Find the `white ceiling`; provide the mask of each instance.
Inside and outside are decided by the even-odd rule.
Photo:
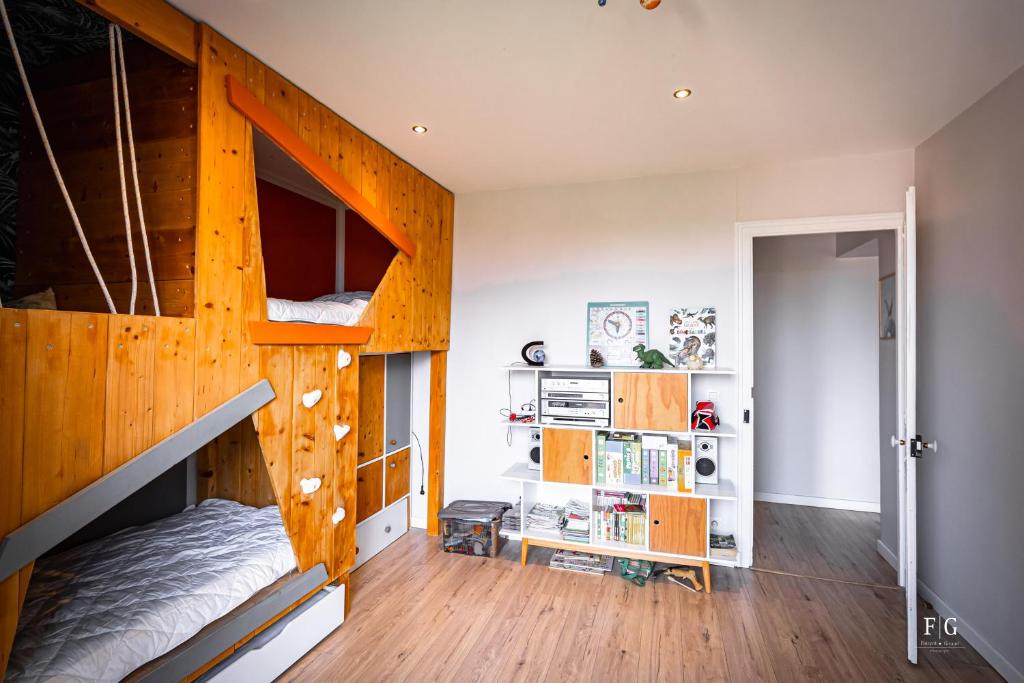
[[[643,11],[636,0],[609,0],[603,9],[593,0],[171,0],[175,5],[233,39],[402,157],[456,192],[566,183],[740,166],[766,162],[910,148],[920,143],[1024,63],[1024,3],[1019,0],[664,0],[655,11]],[[686,101],[671,98],[676,87],[690,87],[695,94]],[[427,124],[430,133],[418,137],[409,130],[413,123]]]

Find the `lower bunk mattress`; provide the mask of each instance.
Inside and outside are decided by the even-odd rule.
[[[145,663],[162,656],[296,567],[294,555],[277,507],[254,508],[233,501],[210,499],[177,515],[123,531],[37,562],[31,579],[5,681],[75,680],[92,681],[119,681]]]

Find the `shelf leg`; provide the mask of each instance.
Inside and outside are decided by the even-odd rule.
[[[711,585],[711,571],[709,562],[705,561],[706,562],[702,562],[702,571],[704,582],[705,587],[705,591],[710,594],[712,590]]]
[[[528,541],[525,537],[521,541],[521,565],[526,567],[528,559]]]

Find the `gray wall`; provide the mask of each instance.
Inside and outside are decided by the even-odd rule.
[[[876,249],[862,256],[837,258],[837,235],[831,234],[756,238],[753,250],[755,413],[758,417],[755,432],[754,496],[758,500],[861,510],[879,510],[877,275]]]
[[[918,469],[919,579],[969,627],[967,636],[1009,680],[1020,680],[1024,667],[1024,638],[1020,633],[1024,609],[1024,451],[1018,430],[1024,413],[1024,95],[1024,72],[1022,68],[916,149],[915,157],[919,236],[918,426],[923,436],[940,441],[940,452],[926,454]]]

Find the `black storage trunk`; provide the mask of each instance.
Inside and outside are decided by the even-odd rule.
[[[499,553],[504,540],[500,535],[502,514],[513,506],[509,503],[498,501],[482,501],[460,500],[452,503],[438,514],[441,529],[442,549],[446,552],[470,555],[496,557]]]

